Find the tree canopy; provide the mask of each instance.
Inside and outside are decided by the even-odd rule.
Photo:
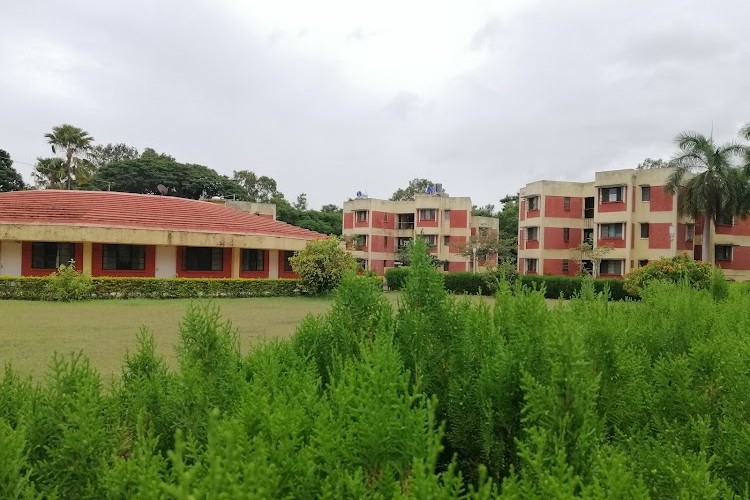
[[[64,124],[52,128],[52,132],[44,135],[51,147],[53,153],[62,155],[65,169],[65,182],[67,189],[71,189],[74,178],[79,185],[91,178],[95,169],[94,165],[86,159],[95,139],[82,129],[69,124]]]
[[[13,162],[9,153],[4,150],[0,149],[0,192],[23,190],[25,186],[23,179],[19,172],[12,166]]]
[[[436,184],[428,179],[418,178],[410,180],[406,188],[400,188],[394,192],[390,199],[392,201],[413,200],[416,194],[420,194],[425,193],[428,187]]]

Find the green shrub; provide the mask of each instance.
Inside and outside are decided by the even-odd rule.
[[[92,292],[92,280],[90,276],[82,274],[76,270],[74,261],[71,261],[68,265],[63,264],[59,266],[58,271],[49,276],[45,285],[43,296],[46,300],[57,301],[76,301],[90,299]]]
[[[80,282],[90,282],[91,286],[84,297],[95,299],[121,299],[138,298],[161,299],[186,298],[234,298],[284,296],[293,296],[298,293],[299,281],[288,279],[225,279],[203,278],[122,278],[102,277],[88,278],[83,276]],[[53,277],[0,277],[0,299],[33,300],[51,300],[47,289],[60,289],[59,282]],[[68,280],[75,283],[78,277]]]
[[[634,296],[639,296],[647,285],[655,281],[665,281],[675,283],[684,282],[695,289],[712,290],[716,280],[723,279],[722,273],[709,263],[696,261],[686,254],[681,254],[674,257],[661,259],[653,261],[642,267],[636,268],[626,275],[624,284],[627,291]],[[717,285],[717,294],[722,295],[721,285]]]
[[[409,267],[396,267],[387,270],[385,274],[385,279],[389,290],[393,291],[397,291],[402,289],[406,281],[409,271]]]
[[[299,275],[301,285],[308,293],[321,294],[329,292],[335,289],[341,281],[345,273],[356,270],[356,263],[352,255],[341,248],[339,238],[332,238],[309,241],[303,250],[295,254],[290,260],[293,271]]]

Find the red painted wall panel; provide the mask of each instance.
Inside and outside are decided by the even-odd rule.
[[[677,246],[678,250],[693,250],[693,240],[686,240],[687,225],[680,223],[677,225],[677,231],[676,235],[677,241]]]
[[[438,227],[438,221],[437,219],[433,220],[423,220],[419,219],[421,220],[417,220],[416,225],[418,227],[425,227],[434,228]]]
[[[525,248],[528,249],[538,249],[539,247],[539,240],[527,240],[525,243]]]
[[[604,213],[605,212],[615,212],[626,211],[626,204],[623,200],[622,202],[600,202],[598,205],[598,212]]]
[[[354,227],[353,224],[354,216],[352,212],[348,212],[343,214],[343,225],[344,229],[350,229]]]
[[[22,242],[22,253],[21,272],[22,276],[47,276],[57,271],[57,269],[32,269],[32,242]],[[74,252],[75,267],[78,271],[82,271],[83,263],[83,245],[80,243],[75,243]]]
[[[736,217],[735,217],[733,225],[727,225],[719,224],[715,225],[716,234],[722,234],[742,236],[746,236],[750,235],[750,219],[742,220]]]
[[[526,207],[526,203],[525,199],[520,201],[519,210],[519,215],[520,221],[526,220],[525,219]]]
[[[750,247],[746,246],[734,246],[732,249],[732,261],[724,261],[716,260],[716,265],[724,269],[739,270],[750,270]]]
[[[394,252],[395,248],[396,238],[392,237],[377,235],[372,235],[369,239],[368,245],[371,252]]]
[[[669,233],[670,223],[650,223],[649,228],[648,249],[667,249],[671,248],[671,242]]]
[[[467,238],[464,236],[450,236],[449,243],[449,252],[455,254],[459,254],[463,252],[466,244]]]
[[[547,275],[564,276],[573,276],[577,274],[579,270],[578,264],[574,261],[570,259],[568,261],[568,273],[563,273],[563,259],[544,259],[543,270],[543,274]]]
[[[569,241],[564,241],[564,228],[556,227],[544,227],[544,233],[545,249],[571,249],[576,247],[582,243],[582,229],[578,228],[569,228]]]
[[[371,211],[372,223],[372,228],[395,229],[395,222],[396,216],[392,213],[377,211]]]
[[[450,228],[467,228],[469,225],[469,212],[466,210],[451,210],[450,219]]]
[[[526,217],[529,218],[533,218],[540,217],[540,210],[538,209],[534,209],[536,210],[528,210],[526,213]]]
[[[564,196],[545,196],[545,217],[566,218],[573,218],[580,219],[583,215],[583,199],[579,197],[570,197],[570,203],[569,210],[565,210]]]
[[[104,270],[102,265],[103,255],[103,244],[92,244],[92,276],[128,277],[155,277],[155,246],[145,246],[145,266],[144,270]]]
[[[625,248],[625,239],[601,239],[601,238],[597,240],[597,246],[601,246],[606,245],[610,246],[614,248]]]
[[[673,211],[673,196],[666,192],[663,186],[651,186],[650,193],[650,205],[649,209],[651,212],[664,211]]]
[[[468,263],[466,262],[449,262],[448,272],[464,272],[468,270]]]

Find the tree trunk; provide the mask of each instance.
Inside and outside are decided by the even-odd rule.
[[[711,228],[712,218],[704,213],[704,220],[702,240],[702,261],[707,262],[714,264],[714,258],[711,246]]]
[[[71,172],[72,158],[73,152],[70,148],[66,152],[66,161],[67,183],[67,190],[71,190]]]

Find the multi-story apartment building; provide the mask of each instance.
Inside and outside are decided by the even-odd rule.
[[[443,270],[450,272],[475,270],[489,264],[496,264],[496,259],[474,260],[472,255],[465,256],[467,244],[473,234],[484,233],[497,238],[499,231],[499,219],[490,217],[471,216],[472,203],[469,197],[452,197],[439,193],[416,195],[414,200],[396,201],[360,197],[343,203],[343,234],[347,241],[347,247],[365,268],[381,274],[388,268],[399,265],[399,253],[414,237],[421,237],[426,241],[432,254],[443,263]]]
[[[597,172],[593,182],[579,183],[575,182],[541,181],[530,183],[520,190],[518,266],[520,272],[528,274],[575,275],[580,271],[580,263],[591,272],[593,264],[585,259],[577,249],[584,242],[588,242],[594,247],[611,247],[603,255],[597,274],[601,276],[620,277],[631,270],[658,258],[686,254],[701,260],[702,220],[696,221],[678,214],[676,197],[665,191],[667,180],[673,169],[666,168],[646,170],[624,170]],[[739,280],[750,280],[750,221],[736,220],[723,221],[711,229],[715,264],[722,267],[729,278]]]

